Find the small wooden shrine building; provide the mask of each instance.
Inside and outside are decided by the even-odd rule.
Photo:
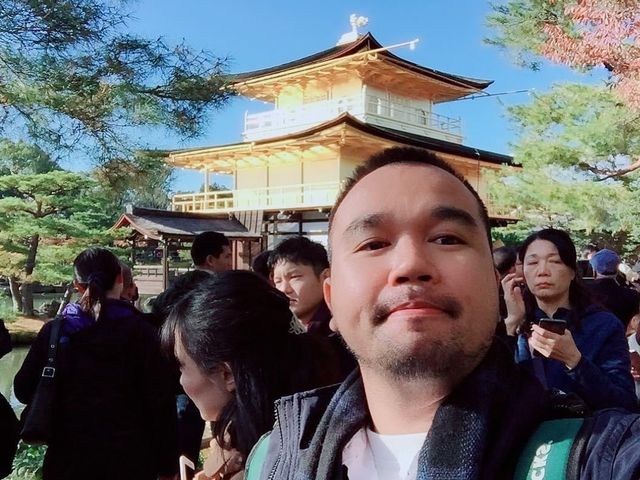
[[[126,246],[130,248],[134,277],[140,293],[144,295],[159,294],[168,286],[172,278],[193,268],[189,252],[192,242],[196,235],[205,231],[214,231],[222,233],[230,240],[233,256],[233,268],[249,268],[253,259],[262,249],[262,236],[259,231],[260,225],[246,215],[242,218],[246,224],[234,215],[227,213],[196,213],[129,207],[112,228],[130,228],[131,233],[126,240]]]

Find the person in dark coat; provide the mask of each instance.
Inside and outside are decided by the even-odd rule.
[[[0,394],[0,478],[3,478],[11,473],[13,459],[15,455],[18,441],[18,421],[8,401]],[[0,359],[11,351],[11,339],[8,331],[0,318]]]
[[[590,262],[595,274],[595,279],[588,286],[595,300],[601,304],[621,320],[626,329],[633,317],[639,313],[640,305],[640,293],[634,289],[628,288],[619,284],[616,279],[620,262],[620,258],[613,250],[603,249],[592,255]]]
[[[545,387],[579,395],[592,409],[623,408],[633,411],[637,410],[637,402],[633,380],[630,371],[629,351],[624,329],[620,321],[611,313],[592,303],[589,293],[581,283],[576,273],[576,249],[567,232],[549,228],[532,233],[524,242],[519,253],[523,268],[527,288],[523,293],[514,274],[505,276],[502,282],[509,314],[505,321],[509,334],[515,334],[519,330],[516,357],[517,362],[534,373]],[[562,333],[550,331],[547,327],[549,319],[564,322],[565,328]]]
[[[178,453],[185,456],[192,461],[197,462],[201,448],[205,426],[205,423],[193,401],[187,396],[179,382],[180,373],[177,364],[174,373],[174,388],[177,413],[177,427]],[[160,329],[179,301],[200,284],[210,278],[212,274],[209,270],[197,269],[178,276],[167,289],[154,299],[151,305],[151,313],[147,316],[153,323],[156,328]]]
[[[58,393],[54,418],[54,430],[44,461],[43,474],[44,480],[63,479],[67,480],[82,479],[154,480],[158,478],[172,478],[177,473],[176,416],[169,366],[161,353],[157,333],[131,304],[121,300],[122,278],[118,259],[105,248],[89,248],[74,260],[75,286],[82,295],[80,303],[68,305],[63,312],[56,372]],[[22,402],[28,404],[33,398],[45,361],[52,322],[48,322],[40,331],[14,381],[15,395]]]
[[[342,372],[341,381],[356,367],[355,359],[345,346],[340,336],[330,328],[332,315],[324,299],[323,290],[323,284],[329,273],[329,264],[327,252],[323,245],[301,236],[293,236],[279,243],[272,251],[269,257],[273,283],[275,287],[286,295],[289,300],[291,311],[307,333],[318,336],[325,337],[331,345]]]
[[[0,319],[0,358],[7,354],[12,350],[11,339],[10,335],[7,329],[4,324],[4,320]]]
[[[324,342],[324,338],[306,333],[297,334],[290,331],[291,316],[287,297],[264,281],[263,277],[249,271],[235,270],[210,275],[179,300],[172,310],[162,328],[162,339],[167,353],[175,356],[181,371],[180,381],[186,393],[194,402],[204,420],[212,422],[212,448],[204,466],[204,478],[231,480],[243,477],[241,473],[250,450],[260,437],[274,425],[273,402],[280,396],[304,389],[333,384],[339,380],[339,370]]]

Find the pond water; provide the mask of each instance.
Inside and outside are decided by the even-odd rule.
[[[8,400],[16,413],[20,413],[24,407],[15,397],[13,393],[13,378],[21,366],[27,354],[29,347],[15,347],[12,351],[0,360],[0,393]]]
[[[53,300],[60,302],[63,296],[63,293],[34,293],[34,308],[37,310],[41,308],[43,304],[47,303]],[[0,295],[0,310],[6,311],[12,307],[12,301],[10,296],[2,293]]]
[[[19,347],[14,347],[13,351],[0,359],[0,394],[7,398],[14,409],[19,414],[25,406],[18,402],[13,393],[13,379],[23,362],[30,347]],[[54,294],[48,293],[46,294],[34,294],[34,306],[37,310],[45,303],[55,300],[60,301],[62,294]],[[12,307],[11,297],[0,293],[0,310],[6,311]]]

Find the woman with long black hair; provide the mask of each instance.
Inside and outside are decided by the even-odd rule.
[[[513,274],[507,275],[502,282],[508,314],[505,320],[508,335],[518,335],[516,360],[530,368],[546,387],[577,394],[593,409],[620,407],[635,411],[637,407],[633,380],[630,373],[630,359],[623,325],[617,317],[592,302],[590,296],[577,275],[575,246],[567,232],[555,229],[544,229],[529,236],[520,248],[519,257],[523,264],[523,278]],[[551,331],[553,320],[565,321],[565,333]]]
[[[177,470],[176,434],[176,414],[169,366],[161,353],[157,333],[131,304],[121,300],[122,278],[119,260],[109,251],[102,248],[88,248],[74,260],[74,286],[82,296],[78,303],[67,305],[62,315],[55,379],[57,390],[52,438],[49,443],[44,463],[44,479],[119,479],[154,480],[158,478],[173,478]],[[53,321],[43,327],[15,378],[14,385],[16,397],[27,405],[33,397],[46,360],[47,348]]]
[[[181,370],[181,383],[185,391],[197,406],[203,419],[214,422],[212,448],[200,478],[231,479],[241,478],[247,456],[261,435],[272,429],[274,422],[274,401],[283,396],[316,387],[335,383],[339,378],[338,365],[325,339],[291,332],[291,315],[288,298],[256,274],[246,271],[228,271],[215,274],[204,280],[176,305],[162,329],[162,341],[167,352],[175,354]]]

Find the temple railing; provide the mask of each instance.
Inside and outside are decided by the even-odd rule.
[[[325,182],[245,189],[184,194],[175,195],[172,200],[172,207],[173,211],[210,213],[249,210],[268,210],[330,207],[334,202],[339,190],[339,181]]]

